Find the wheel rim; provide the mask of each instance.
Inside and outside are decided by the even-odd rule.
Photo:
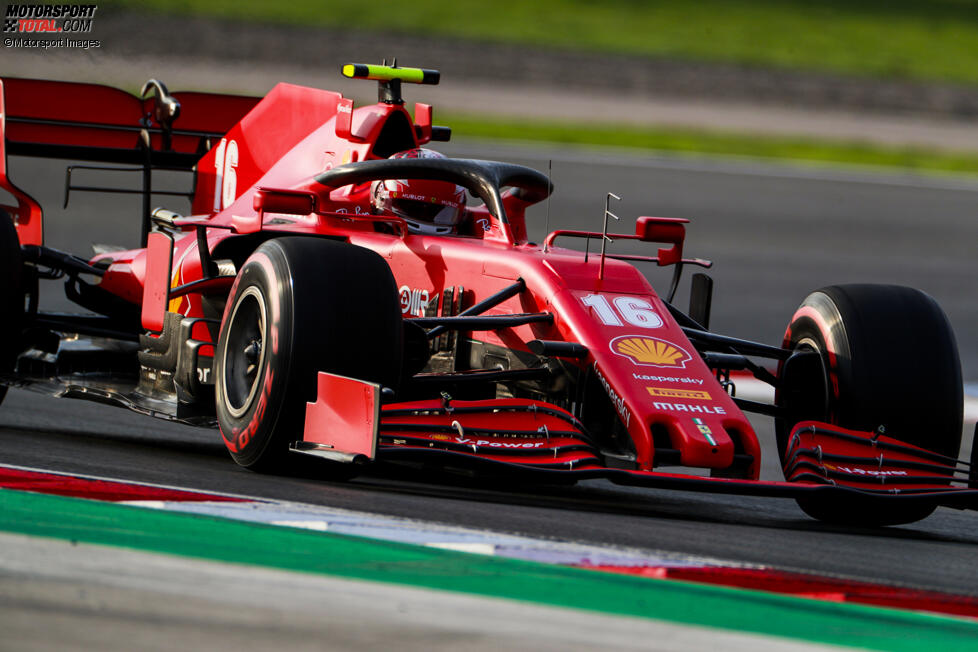
[[[230,319],[223,352],[224,366],[222,379],[224,388],[223,399],[225,407],[234,418],[241,417],[251,406],[260,385],[265,357],[265,331],[266,317],[264,296],[256,286],[251,286],[242,293],[235,306]]]

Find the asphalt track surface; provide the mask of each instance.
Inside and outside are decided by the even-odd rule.
[[[371,475],[343,484],[319,480],[315,466],[304,466],[292,477],[261,476],[234,466],[215,432],[172,425],[112,408],[12,391],[0,411],[0,462],[4,463],[340,507],[547,538],[679,552],[917,587],[978,595],[978,568],[974,563],[978,532],[978,514],[944,509],[920,523],[894,528],[836,528],[807,519],[791,501],[628,489],[597,481],[566,488],[483,486],[428,476]],[[789,315],[809,290],[837,282],[889,282],[918,286],[933,295],[948,312],[958,337],[966,379],[978,379],[978,311],[975,301],[978,183],[944,178],[901,177],[870,172],[763,166],[754,162],[675,159],[563,149],[549,151],[472,143],[441,147],[447,153],[524,162],[545,171],[551,159],[557,191],[549,208],[549,228],[599,227],[605,191],[624,197],[616,209],[628,229],[637,214],[691,217],[686,253],[716,260],[713,329],[777,344]],[[48,245],[86,254],[88,242],[134,243],[138,233],[138,199],[88,195],[72,198],[71,219],[60,208],[63,177],[51,164],[12,159],[12,176],[49,208]],[[545,205],[530,214],[532,235],[539,238],[548,219]],[[927,355],[927,342],[910,342],[897,355]],[[760,437],[768,444],[773,435],[763,419],[754,420]],[[763,474],[776,480],[777,463],[769,453]]]

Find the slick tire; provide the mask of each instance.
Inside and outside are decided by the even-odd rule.
[[[13,371],[17,355],[23,326],[24,302],[23,279],[23,265],[19,240],[16,229],[10,216],[4,211],[0,210],[0,280],[0,345],[0,373],[8,373]],[[0,385],[0,404],[7,393],[7,385]]]
[[[316,375],[321,370],[397,388],[402,362],[403,330],[396,286],[387,263],[374,252],[344,243],[310,237],[285,237],[264,242],[244,263],[230,292],[215,353],[215,392],[217,417],[224,442],[237,464],[258,471],[281,471],[291,442],[302,439],[306,404],[316,400]],[[329,475],[338,479],[353,474],[336,463]]]
[[[789,349],[818,351],[823,367],[803,382],[809,396],[818,396],[801,406],[789,403],[785,392],[779,391],[778,404],[792,412],[792,418],[775,420],[778,448],[782,459],[792,427],[800,420],[815,419],[855,430],[872,431],[883,425],[887,436],[951,457],[958,457],[962,432],[962,376],[955,338],[946,315],[932,298],[917,289],[888,285],[855,284],[826,287],[810,294],[798,308],[785,333],[784,346]],[[893,525],[921,520],[935,509],[924,504],[893,503],[871,497],[831,499],[813,497],[797,500],[802,510],[818,520],[853,525]]]

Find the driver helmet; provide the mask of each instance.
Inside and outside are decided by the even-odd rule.
[[[446,234],[454,232],[465,215],[466,193],[465,188],[446,181],[421,179],[375,180],[371,186],[370,199],[373,212],[377,214],[391,214],[404,218],[410,232],[426,234]],[[429,158],[442,159],[447,158],[438,152],[423,148],[416,148],[392,154],[391,159],[410,158]]]

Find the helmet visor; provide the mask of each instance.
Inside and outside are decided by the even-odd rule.
[[[399,197],[393,197],[390,202],[390,209],[394,214],[407,219],[411,219],[439,225],[454,226],[458,224],[462,215],[463,207],[456,205],[449,205]]]

